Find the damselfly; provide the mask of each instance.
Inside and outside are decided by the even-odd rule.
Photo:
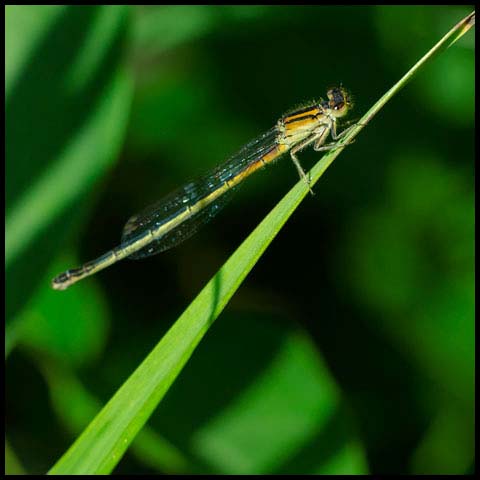
[[[353,126],[337,134],[337,119],[345,116],[352,106],[349,95],[342,87],[331,88],[327,93],[328,100],[321,100],[290,113],[281,118],[273,128],[244,146],[240,151],[225,162],[197,180],[186,184],[147,209],[129,219],[124,228],[120,245],[94,260],[60,274],[52,280],[52,288],[59,290],[63,290],[80,280],[97,272],[124,258],[140,259],[165,251],[179,244],[191,236],[204,224],[217,214],[229,198],[231,194],[242,181],[260,168],[276,160],[288,151],[300,176],[310,188],[310,181],[300,164],[296,154],[312,143],[315,151],[329,150],[338,147],[338,142]],[[335,142],[325,145],[329,134]]]

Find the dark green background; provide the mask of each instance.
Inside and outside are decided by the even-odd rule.
[[[60,457],[104,402],[113,394],[226,259],[297,180],[297,173],[288,157],[248,180],[218,218],[185,244],[158,256],[138,262],[125,261],[61,293],[49,289],[50,278],[61,270],[98,256],[118,243],[122,227],[130,215],[218,163],[275,122],[287,110],[324,95],[328,87],[342,82],[356,98],[352,118],[358,118],[457,22],[472,10],[468,7],[236,7],[6,7],[6,404],[7,472],[44,473]],[[207,335],[151,419],[141,447],[130,449],[114,473],[194,472],[239,473],[468,473],[474,469],[474,160],[474,34],[473,30],[426,68],[391,101],[329,169],[270,246]],[[307,150],[300,155],[303,166],[308,169],[320,155]]]

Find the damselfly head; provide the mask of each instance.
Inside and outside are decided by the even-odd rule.
[[[350,95],[347,90],[340,86],[341,87],[334,87],[328,90],[327,94],[328,98],[328,104],[331,111],[334,116],[338,118],[345,116],[348,112],[353,106],[353,103]]]

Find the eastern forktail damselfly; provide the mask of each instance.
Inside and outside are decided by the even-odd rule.
[[[310,182],[296,155],[299,151],[312,144],[315,151],[329,150],[338,147],[338,140],[349,131],[351,127],[337,134],[337,119],[345,116],[352,106],[349,94],[342,88],[331,88],[327,93],[328,100],[323,100],[296,110],[282,117],[273,128],[244,146],[240,151],[225,162],[197,180],[186,184],[138,214],[131,217],[125,225],[120,245],[94,260],[60,274],[52,280],[52,288],[59,290],[63,290],[80,280],[97,272],[124,258],[140,259],[165,251],[179,244],[194,234],[204,224],[214,217],[225,204],[236,187],[246,178],[260,168],[276,160],[288,151],[300,176],[310,188]],[[324,144],[330,134],[334,143]]]

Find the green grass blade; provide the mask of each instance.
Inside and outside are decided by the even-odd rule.
[[[148,419],[190,357],[197,345],[270,243],[308,192],[305,182],[299,181],[256,228],[214,276],[147,357],[110,400],[71,447],[50,470],[50,474],[100,474],[110,473],[119,461],[136,435]],[[342,143],[348,143],[364,127],[392,96],[396,93],[423,67],[437,54],[458,40],[474,23],[474,12],[453,28],[386,93],[364,116]],[[316,182],[343,149],[344,145],[324,156],[311,170],[312,183]]]

